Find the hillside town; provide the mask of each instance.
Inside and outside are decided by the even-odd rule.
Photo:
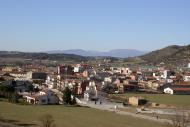
[[[34,105],[55,104],[63,104],[64,101],[61,95],[65,88],[69,88],[72,92],[72,96],[76,97],[78,100],[87,102],[92,101],[100,100],[103,95],[104,98],[108,98],[108,95],[113,94],[142,93],[151,94],[161,94],[182,95],[186,95],[190,94],[190,62],[187,67],[172,69],[165,67],[163,63],[158,66],[140,66],[135,68],[133,67],[115,67],[99,64],[95,67],[88,64],[82,63],[78,63],[80,64],[62,65],[55,67],[48,67],[40,65],[11,66],[2,66],[0,69],[0,96],[6,96],[3,87],[13,88],[20,98],[26,103]],[[127,104],[133,104],[133,102],[128,101]]]
[[[0,0],[0,111],[0,127],[190,127],[190,42],[190,0]]]

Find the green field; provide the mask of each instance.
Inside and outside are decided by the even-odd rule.
[[[118,115],[112,112],[102,111],[84,107],[66,107],[61,105],[51,106],[28,106],[12,104],[4,102],[0,102],[0,116],[7,119],[12,120],[17,120],[21,122],[19,123],[30,124],[37,124],[33,126],[38,126],[39,124],[39,118],[44,114],[50,114],[54,117],[56,125],[58,125],[55,127],[140,127],[138,126],[145,127],[153,127],[151,126],[158,127],[163,127],[163,125],[149,121],[141,119],[137,119],[132,117],[126,116]]]
[[[186,107],[190,108],[190,95],[176,95],[160,94],[137,94],[129,93],[125,94],[118,94],[118,95],[116,94],[112,96],[119,97],[122,99],[126,99],[132,96],[142,97],[145,98],[151,102],[153,102],[163,104],[175,106],[182,107]]]

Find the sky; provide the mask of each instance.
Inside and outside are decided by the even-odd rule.
[[[190,0],[0,0],[0,50],[17,51],[46,51],[53,50],[76,49],[107,51],[113,49],[136,49],[144,51],[150,51],[162,48],[169,45],[186,45],[190,43]]]

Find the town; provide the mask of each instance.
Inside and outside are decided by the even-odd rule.
[[[131,66],[127,67],[111,66],[107,60],[102,61],[104,62],[91,65],[85,62],[74,64],[62,64],[58,66],[49,66],[32,64],[20,66],[2,66],[0,73],[0,93],[1,101],[6,101],[23,105],[75,105],[86,106],[97,109],[118,112],[116,113],[121,113],[134,116],[138,118],[150,119],[154,121],[165,122],[169,121],[169,116],[175,115],[177,109],[181,109],[183,106],[183,110],[190,112],[188,105],[189,105],[188,100],[182,100],[186,97],[190,96],[190,62],[186,67],[176,68],[167,68],[163,62],[155,66]],[[164,119],[167,115],[168,119]],[[181,113],[182,110],[177,111]]]
[[[190,0],[0,0],[0,127],[190,127],[190,32]]]

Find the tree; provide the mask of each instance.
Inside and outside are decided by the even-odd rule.
[[[106,84],[102,89],[103,92],[110,93],[108,94],[114,93],[115,89],[113,85],[111,84]]]
[[[63,100],[64,104],[75,105],[76,103],[76,98],[73,94],[72,91],[73,90],[70,90],[67,86],[63,92]],[[72,97],[71,98],[72,95],[74,96]]]
[[[15,87],[17,86],[17,83],[14,79],[11,83],[12,86]]]
[[[9,85],[0,85],[0,95],[3,97],[10,99],[12,94],[15,93],[15,88],[13,86]]]
[[[76,98],[77,97],[73,96],[72,101],[70,103],[71,105],[75,105],[77,102],[76,103]]]
[[[13,93],[12,95],[11,93],[11,98],[10,102],[14,103],[18,103],[19,102],[19,98],[20,98],[18,94],[17,93]]]
[[[26,88],[27,90],[25,91],[30,92],[34,91],[34,86],[31,84],[27,85],[26,83]]]
[[[182,112],[178,111],[178,113],[176,110],[176,114],[171,118],[171,122],[169,123],[168,124],[169,127],[188,127],[188,126],[190,123],[190,114],[189,113],[185,113],[183,110]]]
[[[55,121],[52,115],[48,114],[43,114],[45,115],[41,116],[40,121],[41,123],[41,127],[55,127],[56,125],[55,126]]]
[[[65,104],[71,104],[72,99],[71,98],[72,92],[67,86],[63,92],[63,100]]]

